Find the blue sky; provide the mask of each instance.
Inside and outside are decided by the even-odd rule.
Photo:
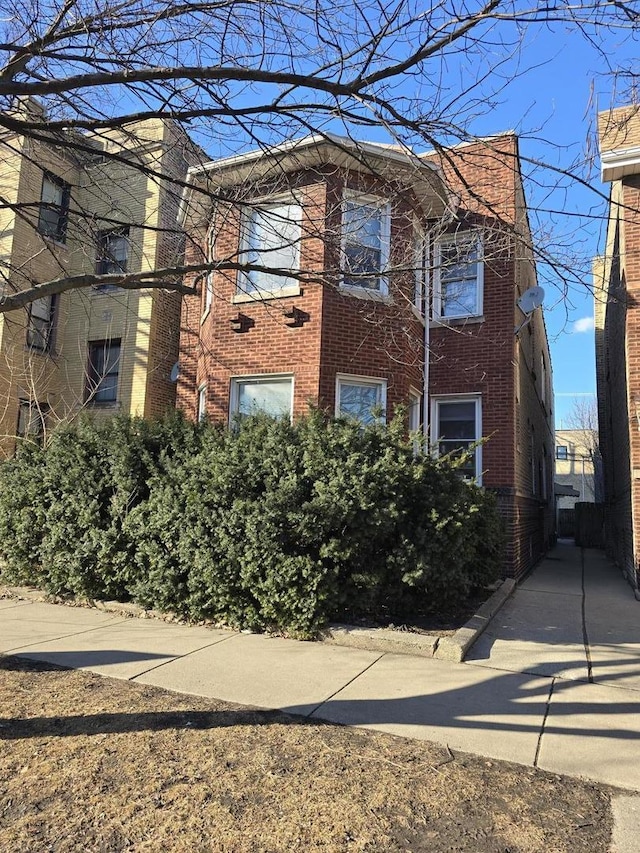
[[[440,142],[458,141],[461,137],[447,139],[447,121],[455,123],[477,137],[512,130],[519,134],[528,204],[536,244],[552,258],[561,258],[571,280],[563,282],[560,266],[538,264],[538,282],[546,289],[545,316],[551,348],[556,404],[556,427],[560,427],[575,401],[595,396],[595,371],[591,261],[602,250],[609,188],[600,183],[595,134],[596,112],[625,102],[624,93],[616,93],[612,71],[619,65],[636,68],[640,49],[640,33],[622,29],[603,30],[560,23],[520,24],[506,21],[484,23],[463,48],[454,45],[443,58],[439,53],[424,64],[422,76],[391,82],[388,94],[400,108],[412,102],[420,105],[427,119],[444,117]],[[385,127],[351,127],[357,138],[388,141]],[[396,46],[399,56],[412,48],[410,32]],[[238,138],[218,140],[237,151]],[[325,130],[342,131],[329,117]],[[563,169],[578,174],[584,183],[568,178]]]
[[[615,92],[615,82],[597,50],[575,29],[557,26],[528,29],[520,55],[521,77],[508,84],[501,95],[502,104],[483,117],[475,129],[478,134],[513,129],[521,133],[521,152],[525,158],[538,159],[560,168],[580,162],[579,171],[595,190],[607,196],[610,188],[600,183],[599,162],[595,145],[595,121],[597,112],[625,102],[625,96]],[[593,399],[595,395],[595,369],[593,315],[593,300],[590,290],[590,259],[604,249],[606,203],[601,196],[578,183],[558,178],[561,186],[550,190],[556,176],[539,172],[526,184],[534,228],[552,234],[552,242],[564,243],[569,258],[571,254],[583,286],[573,285],[565,293],[562,282],[552,270],[538,266],[539,279],[546,291],[545,318],[551,347],[556,405],[556,427],[560,428],[575,400]],[[605,45],[616,63],[634,65],[634,58],[640,55],[638,42],[619,32],[612,32],[605,35]]]
[[[600,184],[594,131],[597,112],[625,102],[624,93],[616,93],[613,72],[618,65],[636,70],[640,53],[640,30],[595,28],[589,24],[531,23],[487,19],[475,28],[466,42],[454,42],[427,59],[420,67],[389,81],[384,93],[399,111],[423,113],[427,129],[445,143],[512,130],[519,134],[530,218],[536,244],[552,258],[561,258],[569,276],[563,281],[561,264],[538,264],[539,283],[546,289],[545,316],[551,347],[556,403],[556,424],[559,428],[574,402],[595,394],[593,303],[591,291],[591,260],[603,247],[608,188]],[[202,141],[210,157],[228,156],[256,146],[256,137],[269,144],[302,134],[307,118],[313,127],[344,133],[336,112],[299,112],[299,124],[288,117],[263,116],[255,137],[244,125],[212,119]],[[301,67],[304,72],[322,62],[327,43],[316,56],[317,38],[315,26],[292,48],[285,37],[282,24],[277,20],[269,37],[274,41],[268,64]],[[421,28],[439,8],[443,14],[449,3],[428,4],[412,26],[398,28],[381,55],[382,61],[403,58],[415,49]],[[327,32],[339,33],[344,16],[347,44],[355,10],[376,31],[375,15],[385,16],[374,0],[338,7],[321,2]],[[356,138],[390,142],[386,126],[362,123],[372,116],[365,105],[348,104],[358,114],[350,130]],[[229,88],[229,98],[240,105],[261,102],[260,86],[238,84]],[[254,51],[250,31],[239,37],[241,51]],[[609,2],[596,9],[604,19],[616,14]],[[292,11],[292,23],[304,29],[306,17]],[[395,132],[412,146],[416,141],[406,128]],[[291,51],[295,59],[278,56],[281,47]],[[582,183],[562,174],[567,169],[580,176]],[[460,8],[474,7],[478,0],[467,0]],[[452,124],[464,128],[460,135],[451,132]],[[293,88],[292,102],[303,95]],[[312,103],[323,98],[313,92]]]

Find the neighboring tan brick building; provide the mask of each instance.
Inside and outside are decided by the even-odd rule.
[[[505,135],[437,155],[414,156],[395,148],[334,137],[310,137],[272,149],[213,162],[190,169],[182,216],[188,236],[186,262],[216,264],[216,271],[193,279],[200,293],[183,301],[178,404],[188,415],[227,422],[256,409],[296,417],[315,405],[331,414],[353,416],[365,422],[391,416],[396,405],[406,405],[409,427],[421,430],[440,452],[455,451],[483,438],[465,472],[496,492],[508,531],[508,573],[520,577],[542,556],[553,535],[553,433],[551,367],[544,323],[540,310],[526,318],[517,306],[518,299],[536,280],[515,136]]]
[[[621,567],[640,599],[640,269],[640,108],[634,106],[615,109],[598,114],[598,127],[602,180],[611,184],[609,213],[605,253],[594,262],[596,341],[596,365],[600,442],[604,476],[605,502],[605,537],[607,550]]]
[[[49,143],[6,133],[1,137],[0,193],[11,203],[0,212],[0,296],[57,278],[85,273],[139,272],[173,264],[182,257],[183,241],[175,224],[181,189],[156,175],[184,178],[195,149],[177,128],[167,121],[150,120],[107,133],[54,139]],[[83,410],[102,415],[116,412],[151,416],[175,407],[175,385],[170,376],[178,355],[180,295],[155,289],[127,290],[111,287],[77,290],[37,300],[27,309],[0,314],[0,456],[13,453],[17,435],[32,438]],[[30,100],[21,109],[43,115],[41,108]],[[120,159],[105,158],[105,151]]]
[[[556,430],[555,465],[555,483],[565,486],[571,486],[578,493],[574,496],[564,495],[558,497],[558,509],[573,509],[577,502],[595,503],[596,499],[596,486],[595,465],[594,461],[597,453],[597,443],[594,439],[594,433],[588,429],[564,429]]]

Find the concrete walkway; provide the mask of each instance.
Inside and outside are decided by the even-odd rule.
[[[14,600],[0,600],[0,651],[182,692],[266,708],[447,744],[452,748],[640,791],[640,605],[617,569],[599,553],[561,544],[515,593],[471,651],[465,664],[245,634],[124,617],[93,610]]]

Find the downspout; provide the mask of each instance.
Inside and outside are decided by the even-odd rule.
[[[428,453],[430,449],[430,406],[429,393],[430,371],[430,328],[431,306],[431,290],[430,286],[431,278],[429,271],[430,249],[430,241],[427,236],[423,245],[423,266],[424,328],[424,358],[423,381],[423,424],[424,452]]]

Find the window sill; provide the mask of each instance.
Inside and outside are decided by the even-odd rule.
[[[90,401],[86,401],[84,405],[88,408],[92,409],[109,410],[116,410],[120,409],[120,402],[116,400],[117,401],[107,401],[103,402],[99,401]]]
[[[53,349],[49,347],[43,348],[32,345],[24,345],[24,351],[32,355],[36,355],[40,357],[47,357],[53,359],[57,356],[57,352]]]
[[[44,233],[37,228],[38,235],[39,234],[45,242],[57,248],[68,250],[68,246],[66,240],[62,241],[55,238],[50,235]]]
[[[430,322],[430,327],[433,328],[455,326],[478,325],[485,322],[485,318],[484,315],[468,315],[470,316],[458,317],[434,317]]]
[[[412,312],[417,319],[424,325],[426,321],[424,313],[412,303],[411,308]]]
[[[345,285],[339,285],[338,290],[341,294],[367,300],[379,302],[385,304],[394,304],[394,298],[386,292],[374,290],[369,288],[364,288]]]
[[[92,296],[107,296],[120,295],[125,293],[127,290],[116,285],[93,285],[91,289]]]
[[[288,287],[275,291],[258,291],[243,293],[238,293],[232,297],[232,304],[239,304],[253,302],[263,302],[283,298],[301,296],[302,290],[299,285]]]

